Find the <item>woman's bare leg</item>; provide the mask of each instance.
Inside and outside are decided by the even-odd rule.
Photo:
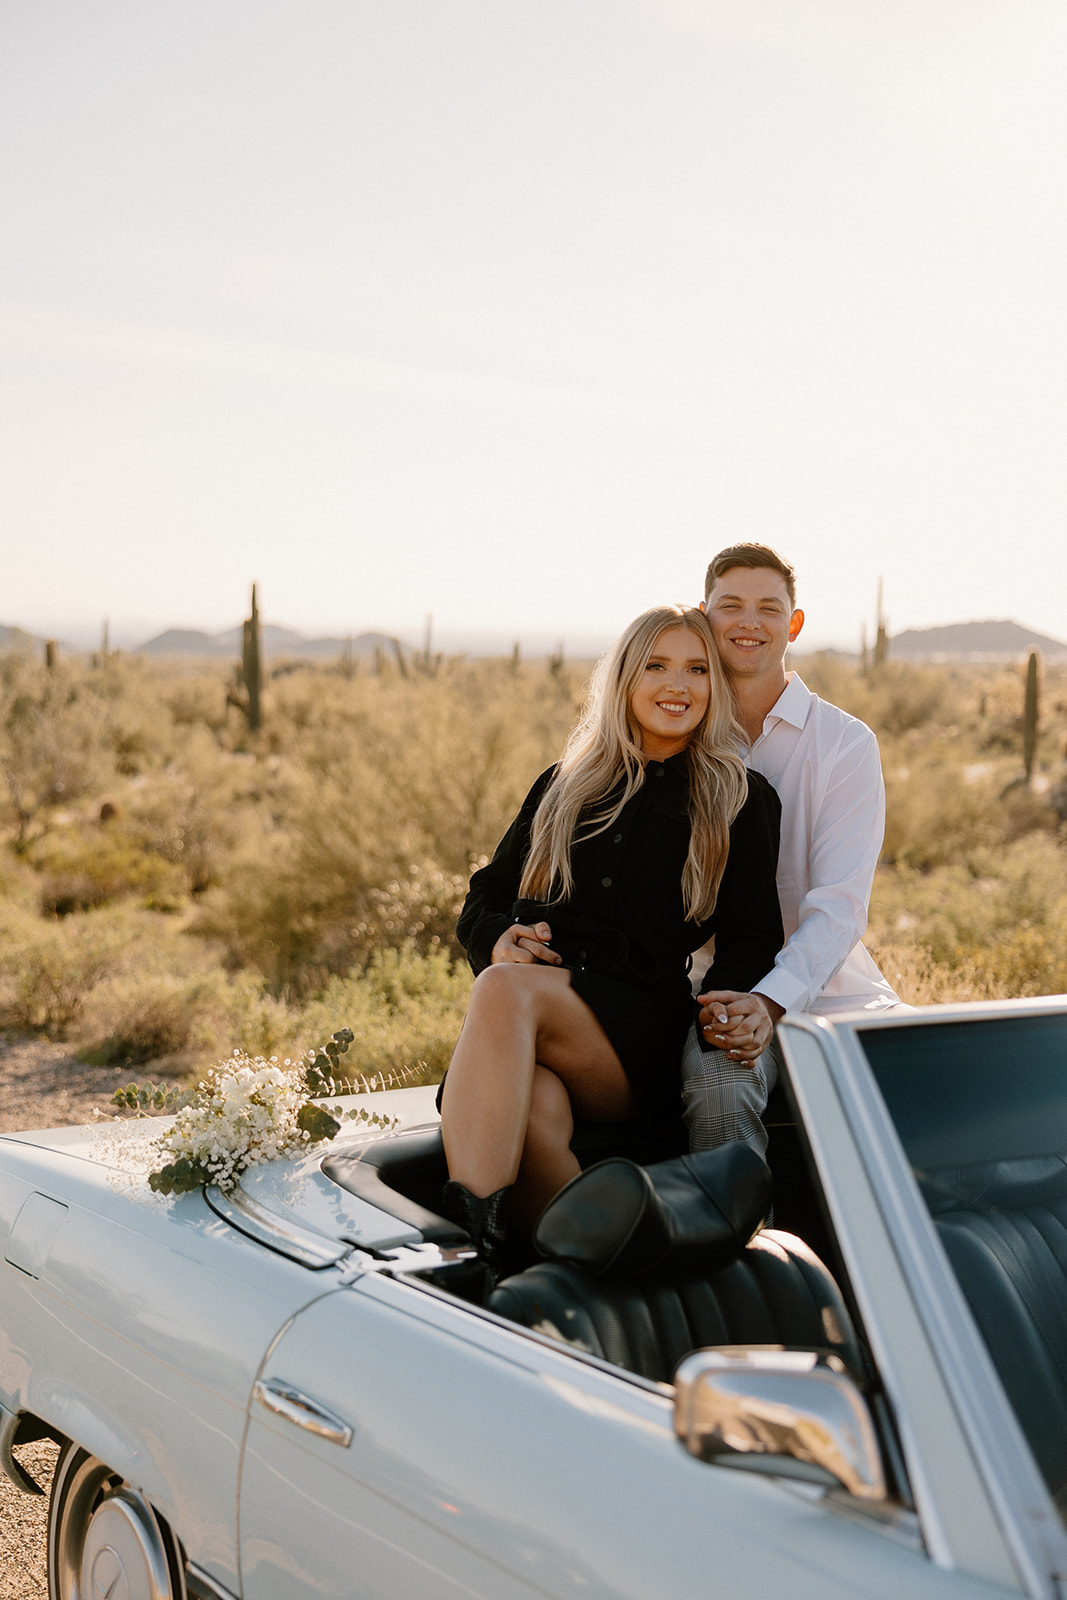
[[[515,1183],[522,1162],[529,1124],[536,1067],[546,1068],[562,1081],[575,1115],[583,1120],[622,1121],[637,1114],[630,1087],[615,1051],[590,1008],[572,991],[567,969],[502,962],[484,970],[475,981],[466,1019],[450,1065],[443,1106],[442,1129],[450,1177],[481,1197]],[[531,1151],[525,1178],[531,1188],[551,1184],[553,1164],[568,1177],[578,1168],[566,1165],[568,1152],[549,1131],[541,1139],[540,1153]]]
[[[570,1146],[574,1130],[574,1117],[569,1095],[561,1079],[549,1069],[539,1065],[535,1067],[527,1132],[511,1205],[511,1221],[528,1239],[541,1212],[553,1196],[580,1172],[580,1165]]]

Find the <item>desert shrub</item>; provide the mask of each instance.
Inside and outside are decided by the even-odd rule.
[[[837,655],[826,653],[803,659],[800,670],[806,684],[816,693],[864,721],[878,733],[895,737],[920,728],[957,725],[972,713],[976,701],[970,685],[950,670],[890,660],[876,672],[865,674]]]
[[[226,883],[206,897],[196,925],[202,934],[221,943],[232,966],[258,970],[274,992],[303,996],[321,986],[328,975],[346,973],[381,944],[400,945],[412,940],[420,950],[450,942],[468,876],[440,868],[429,855],[414,819],[404,815],[410,800],[391,801],[382,771],[343,748],[328,771],[289,769],[285,799],[288,812],[273,829],[261,829],[232,866]]]
[[[86,1053],[88,1059],[104,1065],[138,1065],[187,1052],[194,1046],[214,1043],[213,1034],[203,1028],[199,1003],[204,985],[177,978],[152,976],[125,979],[109,986],[104,1013],[108,1019],[106,1031],[92,1043]]]
[[[345,1060],[346,1069],[370,1079],[377,1074],[408,1085],[438,1081],[447,1066],[461,1027],[472,980],[467,968],[451,961],[442,950],[421,957],[411,951],[387,950],[377,953],[364,971],[347,978],[333,977],[320,995],[303,1009],[300,1020],[301,1041],[313,1042],[341,1025],[351,1028],[356,1038]]]
[[[230,720],[227,702],[227,680],[232,669],[229,663],[210,664],[198,662],[195,668],[173,667],[165,676],[162,693],[167,712],[175,729],[208,729],[216,736],[216,742]]]
[[[354,949],[358,960],[365,960],[378,948],[411,949],[422,955],[440,947],[458,959],[462,953],[455,939],[455,928],[467,891],[468,875],[446,872],[426,861],[410,861],[404,874],[368,891],[368,909],[354,930]]]
[[[926,873],[910,869],[879,872],[872,898],[869,942],[872,949],[909,947],[942,971],[964,977],[978,992],[962,998],[1062,992],[1067,986],[1067,855],[1055,839],[1038,832],[995,850],[973,852],[969,861],[946,864]]]
[[[113,970],[130,938],[129,930],[106,921],[99,913],[73,919],[49,922],[26,918],[20,929],[8,921],[5,927],[4,977],[0,989],[0,1012],[6,1025],[63,1036],[81,1016],[92,990]]]
[[[303,1048],[299,1014],[279,999],[264,991],[262,984],[248,974],[239,973],[228,978],[221,1005],[216,1014],[216,1027],[212,1042],[215,1059],[238,1048],[251,1056],[285,1056]]]
[[[26,860],[0,848],[0,944],[2,944],[5,921],[11,914],[32,913],[38,902],[39,885],[36,875]]]
[[[179,768],[169,767],[123,792],[119,816],[122,829],[141,848],[178,868],[186,894],[201,895],[225,873],[227,862],[249,830],[250,816],[259,802],[258,791],[250,789],[247,767],[226,752],[219,752],[200,728],[188,736]]]
[[[57,805],[68,805],[104,782],[113,770],[102,733],[103,717],[99,701],[86,692],[81,672],[64,664],[49,672],[20,653],[0,654],[0,761],[7,811],[15,826],[14,841],[17,851],[25,847],[35,822]]]
[[[82,694],[97,706],[100,737],[113,762],[116,772],[123,775],[136,775],[163,765],[176,749],[164,695],[166,673],[157,662],[147,657],[112,652],[93,659],[82,667]]]
[[[303,674],[278,684],[276,714],[293,728],[283,767],[275,775],[274,825],[243,853],[221,890],[209,896],[198,925],[205,934],[224,943],[231,964],[255,968],[277,993],[308,995],[330,974],[343,975],[381,945],[455,949],[453,931],[473,861],[493,848],[537,773],[559,753],[576,710],[575,696],[542,671],[517,674],[485,662],[455,664],[436,678],[367,677],[351,681],[327,673]]]
[[[937,961],[927,950],[904,943],[881,943],[869,941],[871,953],[878,965],[902,1000],[915,1006],[942,1003],[985,1000],[1002,997],[1001,989],[967,960],[958,966]]]
[[[952,753],[942,746],[907,752],[903,764],[887,750],[884,757],[887,813],[882,859],[890,864],[925,871],[964,859],[978,850],[994,848],[1004,837],[1006,816],[999,802],[998,786],[990,773],[970,779]]]
[[[361,940],[360,924],[374,920],[370,892],[402,871],[406,840],[402,837],[383,838],[375,816],[378,804],[373,775],[346,772],[350,785],[335,775],[315,783],[305,777],[301,795],[284,823],[272,829],[261,828],[234,861],[225,884],[205,897],[195,927],[223,948],[230,965],[259,971],[277,994],[306,994],[321,986],[328,974],[350,970]]]
[[[32,846],[32,863],[39,875],[40,906],[43,913],[64,916],[133,896],[151,908],[173,910],[181,905],[186,886],[182,872],[172,863],[147,848],[121,824],[96,823],[70,826],[42,837]]]

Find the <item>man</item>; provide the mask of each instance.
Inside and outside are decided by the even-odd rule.
[[[822,1014],[855,1009],[877,1010],[902,1004],[860,942],[885,825],[884,789],[876,737],[862,722],[810,693],[798,675],[784,670],[785,651],[801,632],[805,614],[795,606],[795,572],[774,550],[760,544],[740,544],[721,551],[708,567],[704,605],[750,746],[748,764],[769,779],[782,801],[782,834],[777,877],[786,941],[771,971],[747,995],[724,990],[699,994],[701,1012],[683,1053],[683,1096],[692,1149],[707,1148],[734,1138],[747,1138],[762,1154],[767,1140],[760,1117],[778,1072],[769,1050],[776,1022],[787,1009]]]

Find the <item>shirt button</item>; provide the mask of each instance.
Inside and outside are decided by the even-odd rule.
[[[662,764],[654,764],[651,769],[653,773],[657,778],[661,778],[664,776],[665,770]]]
[[[605,876],[607,877],[602,878],[602,886],[607,888],[612,886],[612,878],[609,876]]]
[[[620,844],[623,840],[624,835],[620,832],[621,833],[616,833],[613,837],[613,843]]]

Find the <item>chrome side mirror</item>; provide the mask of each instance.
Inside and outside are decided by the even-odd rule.
[[[735,1346],[697,1351],[682,1361],[675,1375],[674,1429],[691,1453],[702,1459],[723,1461],[737,1455],[781,1458],[779,1463],[767,1462],[767,1469],[789,1476],[793,1462],[820,1468],[853,1495],[870,1501],[886,1498],[886,1485],[875,1433],[866,1404],[840,1359],[831,1353],[771,1346]]]

